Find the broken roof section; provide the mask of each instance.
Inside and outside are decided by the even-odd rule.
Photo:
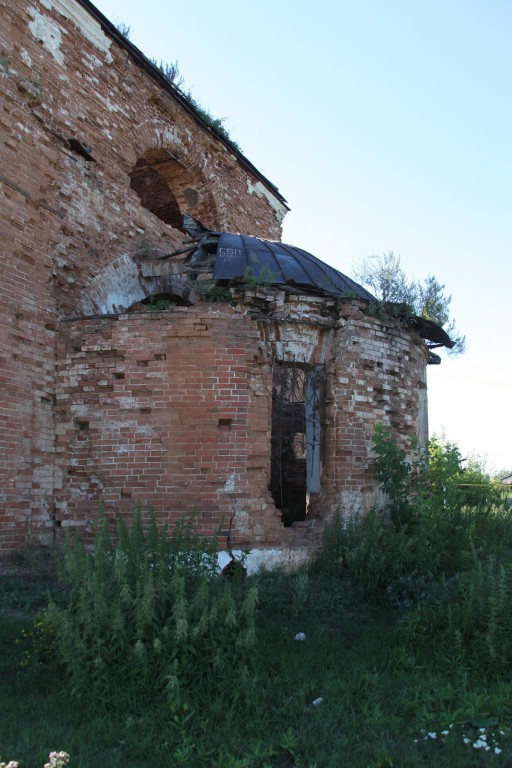
[[[184,228],[190,235],[192,239],[184,243],[184,247],[158,258],[166,259],[186,254],[187,272],[196,277],[202,273],[210,273],[216,283],[223,284],[241,282],[272,286],[280,288],[287,287],[334,297],[352,297],[368,302],[376,300],[368,291],[348,277],[311,254],[299,248],[250,236],[232,233],[209,231],[186,213],[183,218]]]
[[[222,233],[219,238],[213,272],[213,276],[216,281],[231,281],[238,278],[253,279],[258,282],[276,286],[293,286],[317,293],[336,296],[350,296],[368,301],[374,300],[373,296],[362,287],[343,274],[302,249],[285,244],[232,233]]]
[[[158,258],[165,259],[183,255],[188,274],[194,279],[201,275],[209,274],[218,285],[234,284],[241,282],[247,285],[263,285],[338,298],[356,298],[369,304],[377,302],[376,298],[362,286],[303,249],[277,242],[240,234],[210,231],[186,213],[183,218],[183,225],[191,239],[185,242],[182,248]],[[452,349],[454,344],[442,327],[433,322],[411,314],[408,305],[392,304],[390,315],[413,329],[427,342],[430,349],[442,346]],[[429,361],[432,365],[440,362],[440,357],[430,352]]]

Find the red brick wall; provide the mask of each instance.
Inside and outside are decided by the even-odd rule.
[[[148,262],[148,253],[168,253],[181,244],[184,234],[145,209],[132,185],[132,171],[139,160],[158,168],[172,187],[176,203],[209,226],[279,240],[285,207],[270,186],[198,121],[88,15],[76,0],[53,0],[44,3],[0,1],[0,99],[0,231],[2,275],[0,282],[0,550],[20,545],[31,532],[50,541],[64,527],[90,524],[101,498],[112,517],[132,510],[136,502],[153,504],[162,520],[196,509],[199,529],[209,534],[234,514],[233,543],[271,547],[311,542],[337,506],[346,511],[367,506],[378,498],[371,470],[371,445],[374,423],[384,421],[403,437],[424,432],[421,415],[425,390],[425,347],[407,332],[363,315],[359,303],[274,295],[263,314],[247,298],[236,308],[206,304],[159,313],[68,320],[94,311],[119,288],[122,299],[152,279],[154,288],[176,273],[173,262]],[[272,383],[271,358],[325,363],[328,384],[322,491],[312,499],[310,519],[285,530],[269,493]],[[89,162],[70,148],[69,136],[91,147],[96,162]]]
[[[167,92],[73,0],[53,0],[47,3],[0,0],[0,234],[1,262],[0,299],[0,549],[18,545],[25,539],[25,526],[51,529],[53,498],[55,363],[54,352],[58,319],[73,314],[79,298],[94,277],[122,254],[152,245],[167,253],[182,242],[183,234],[147,211],[130,185],[130,174],[139,158],[154,159],[154,152],[168,154],[167,175],[176,186],[177,203],[208,225],[280,239],[280,219],[286,210],[273,194],[249,168]],[[70,148],[69,136],[93,147],[94,162],[89,162]]]
[[[323,500],[330,511],[338,506],[345,514],[368,508],[382,501],[371,470],[372,448],[374,429],[378,423],[388,426],[406,451],[412,455],[411,439],[420,442],[420,446],[425,450],[427,437],[426,380],[427,350],[422,340],[396,323],[388,323],[365,315],[360,304],[353,302],[342,309],[336,340],[333,349],[332,384],[332,402],[329,409],[330,434],[329,465],[325,485],[334,495]]]
[[[159,518],[168,522],[195,510],[199,530],[212,534],[224,520],[224,533],[233,515],[233,543],[254,546],[289,546],[317,543],[323,526],[338,507],[345,513],[365,510],[378,500],[372,468],[371,448],[375,423],[389,424],[408,446],[407,437],[418,435],[427,351],[418,339],[364,315],[356,301],[342,304],[340,317],[316,326],[314,319],[315,302],[289,300],[287,318],[299,304],[304,315],[293,320],[262,318],[256,321],[239,308],[216,305],[63,322],[59,348],[59,379],[57,395],[57,439],[56,512],[59,526],[90,526],[97,513],[100,498],[110,516],[131,512],[137,502],[153,505]],[[272,358],[325,363],[328,375],[325,433],[326,446],[322,469],[321,492],[313,496],[307,521],[285,529],[268,491],[271,453]]]
[[[56,497],[60,525],[88,525],[96,516],[100,497],[111,516],[131,512],[137,502],[154,506],[160,519],[168,522],[196,509],[198,530],[212,535],[224,519],[226,530],[234,510],[238,515],[237,543],[275,544],[282,525],[267,490],[270,456],[268,452],[270,421],[270,372],[259,354],[257,325],[229,307],[218,309],[208,305],[196,308],[125,315],[117,319],[109,318],[72,321],[63,324],[60,352],[57,416],[58,487]]]

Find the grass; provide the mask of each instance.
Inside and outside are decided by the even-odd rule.
[[[51,750],[65,750],[71,754],[70,768],[155,768],[171,766],[230,768],[255,768],[295,766],[306,768],[383,768],[387,766],[439,768],[512,764],[512,679],[506,672],[492,679],[464,663],[444,664],[433,648],[402,642],[400,628],[408,612],[390,603],[375,604],[360,600],[351,581],[317,570],[290,577],[278,572],[259,576],[260,603],[257,612],[257,643],[245,698],[225,697],[198,711],[181,702],[171,705],[157,697],[151,702],[125,702],[119,689],[112,693],[115,700],[98,701],[95,710],[86,709],[63,694],[62,673],[48,654],[34,653],[31,629],[34,617],[45,602],[48,589],[62,597],[48,551],[34,549],[3,565],[0,587],[0,760],[18,759],[22,768],[42,768]],[[293,639],[299,631],[307,636],[303,641]]]

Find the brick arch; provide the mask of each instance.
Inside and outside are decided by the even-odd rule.
[[[140,198],[142,205],[168,224],[179,229],[183,213],[187,213],[200,221],[206,226],[213,229],[221,228],[222,197],[219,193],[217,175],[211,159],[203,148],[191,140],[190,136],[175,125],[170,126],[162,121],[147,121],[140,126],[129,160],[131,164],[130,174],[130,186]]]
[[[124,312],[135,304],[153,296],[172,295],[185,302],[193,304],[198,300],[191,288],[186,275],[179,272],[179,263],[171,265],[167,262],[152,262],[152,274],[148,274],[148,269],[142,269],[133,253],[125,253],[104,267],[88,284],[82,292],[71,316],[78,317]],[[169,271],[170,266],[173,271]]]

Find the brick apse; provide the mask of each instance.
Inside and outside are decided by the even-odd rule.
[[[338,506],[344,512],[367,509],[379,499],[370,457],[374,424],[388,423],[401,440],[413,435],[426,442],[426,366],[430,354],[418,329],[368,316],[369,294],[308,254],[279,246],[282,220],[288,209],[278,190],[227,140],[216,133],[180,92],[86,0],[1,1],[0,65],[2,109],[1,193],[2,279],[0,286],[1,434],[0,549],[6,551],[31,539],[51,542],[73,527],[89,534],[101,501],[108,516],[129,515],[137,503],[153,506],[159,519],[168,523],[194,511],[197,528],[206,534],[231,531],[232,547],[250,549],[253,564],[300,560],[318,541],[322,528]],[[224,233],[252,234],[237,246]]]

